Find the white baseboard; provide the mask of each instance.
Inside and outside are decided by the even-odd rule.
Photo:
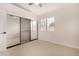
[[[42,41],[47,41],[53,43],[64,46],[76,49],[79,49],[79,47],[72,45],[64,43],[56,42],[54,41],[44,40]],[[41,40],[41,39],[40,38],[40,40]]]

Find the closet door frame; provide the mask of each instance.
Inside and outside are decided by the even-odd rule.
[[[21,43],[21,18],[23,18],[25,17],[22,17],[10,14],[6,14],[9,15],[11,15],[17,17],[19,17],[20,25],[20,40],[19,44],[14,44],[16,45],[11,46],[7,47],[9,46],[6,47],[7,49],[20,45],[24,43]],[[29,21],[30,21],[29,28],[30,26],[29,30],[30,28],[29,33],[29,42],[32,41],[31,38],[31,19],[25,18],[25,19]],[[38,37],[38,24],[37,26],[37,39]]]

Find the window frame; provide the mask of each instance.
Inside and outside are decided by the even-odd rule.
[[[44,31],[42,32],[46,31],[53,32],[55,31],[55,18],[53,17],[48,17],[46,18],[44,18],[40,20],[40,31]],[[47,29],[49,28],[48,25],[48,18],[54,18],[53,19],[53,24],[54,22],[53,29],[51,31]],[[42,26],[41,21],[44,20],[45,19],[45,23],[44,21],[45,25],[45,30],[41,30]]]

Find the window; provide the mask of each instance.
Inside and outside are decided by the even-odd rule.
[[[41,22],[41,31],[54,31],[55,22],[54,21],[54,17],[49,17],[47,18],[41,19],[40,24]]]
[[[31,29],[32,31],[36,31],[37,29],[37,21],[31,21]]]
[[[50,17],[48,18],[47,19],[47,31],[54,31],[55,22],[54,21],[54,17]]]
[[[40,21],[41,25],[41,31],[46,31],[46,19],[41,19],[41,23]]]

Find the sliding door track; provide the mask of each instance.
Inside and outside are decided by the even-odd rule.
[[[7,49],[20,45],[22,44],[17,44],[15,45],[14,45],[7,47]]]

